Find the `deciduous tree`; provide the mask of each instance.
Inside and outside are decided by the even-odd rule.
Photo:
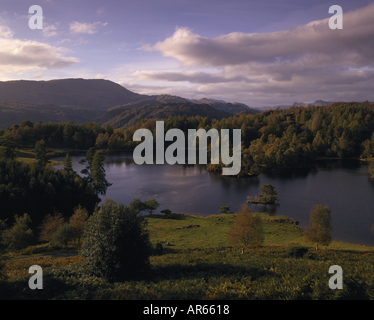
[[[27,225],[32,222],[28,214],[25,213],[23,216],[16,216],[14,225],[9,229],[3,231],[2,234],[3,243],[11,250],[14,251],[20,250],[27,247],[33,243],[34,238],[33,231]]]
[[[84,228],[86,221],[88,218],[88,211],[84,208],[83,208],[79,205],[78,207],[74,209],[74,213],[70,218],[69,222],[73,229],[75,238],[78,239],[78,245],[80,245],[80,241],[84,234]]]
[[[64,219],[61,213],[54,213],[54,215],[53,215],[48,214],[44,219],[40,227],[39,241],[51,241],[53,235],[62,224],[64,223]]]
[[[228,234],[228,239],[229,243],[235,246],[238,246],[242,248],[242,255],[245,249],[250,246],[263,244],[264,239],[264,235],[263,224],[261,218],[257,215],[251,212],[247,205],[243,204],[237,214],[237,218],[234,224],[230,230]]]
[[[331,211],[329,207],[320,205],[315,205],[310,213],[310,225],[305,227],[305,240],[308,242],[316,243],[316,250],[318,250],[318,244],[327,245],[331,244],[332,238],[331,215]]]
[[[83,267],[86,272],[106,279],[109,281],[123,281],[131,278],[149,269],[150,265],[149,260],[152,250],[148,233],[145,228],[146,221],[143,216],[139,215],[140,210],[139,203],[131,203],[126,207],[122,204],[117,204],[113,201],[106,201],[100,208],[96,209],[91,217],[87,221],[85,229],[85,240],[80,251],[80,256],[84,258]]]

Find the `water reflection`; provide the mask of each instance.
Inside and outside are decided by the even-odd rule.
[[[143,201],[154,198],[160,203],[159,211],[169,209],[177,213],[208,215],[219,213],[220,206],[230,206],[230,211],[237,212],[242,204],[246,202],[248,196],[260,195],[261,185],[270,183],[277,189],[280,202],[274,205],[250,205],[253,212],[267,212],[272,215],[284,215],[299,221],[302,228],[309,223],[309,214],[315,204],[328,205],[332,210],[333,236],[334,240],[344,240],[349,242],[374,245],[374,236],[370,231],[371,226],[374,222],[374,180],[369,178],[367,165],[357,160],[328,160],[318,161],[314,168],[287,170],[264,173],[256,177],[246,178],[238,178],[205,171],[204,165],[138,165],[133,161],[131,153],[105,155],[105,168],[107,176],[107,180],[114,184],[108,189],[107,196],[126,205],[135,198],[139,198]],[[72,157],[74,171],[79,172],[83,167],[77,163],[85,156]]]
[[[252,211],[252,212],[261,213],[267,213],[272,216],[276,215],[277,211],[277,207],[278,209],[280,206],[279,202],[274,204],[269,204],[265,205],[261,204],[249,204],[249,206]]]

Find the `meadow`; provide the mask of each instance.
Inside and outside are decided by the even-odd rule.
[[[155,249],[150,259],[152,269],[148,274],[141,278],[123,282],[109,283],[99,278],[83,274],[80,269],[81,258],[78,254],[67,257],[56,257],[52,255],[60,252],[56,247],[52,253],[49,247],[28,248],[13,256],[5,264],[5,271],[9,279],[0,285],[0,299],[112,299],[135,300],[237,300],[245,299],[256,300],[299,300],[374,299],[374,248],[370,247],[334,241],[328,246],[320,246],[317,252],[312,244],[304,242],[303,231],[295,221],[286,217],[261,214],[264,224],[265,240],[262,245],[249,248],[241,255],[241,249],[229,246],[226,236],[236,216],[232,213],[205,217],[180,214],[162,215],[148,215],[146,219],[151,241]],[[41,265],[44,273],[44,290],[30,290],[27,285],[29,280],[28,268],[34,264]],[[331,265],[340,265],[343,270],[343,290],[330,290],[328,282],[331,275],[328,271]],[[76,254],[75,246],[72,244],[62,252]],[[304,254],[300,254],[299,247],[310,250]]]

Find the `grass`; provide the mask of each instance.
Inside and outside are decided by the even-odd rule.
[[[272,300],[285,300],[313,299],[320,300],[349,299],[374,299],[374,247],[356,245],[343,242],[333,241],[330,246],[321,246],[318,251],[314,251],[314,244],[304,243],[303,232],[294,220],[285,217],[260,214],[264,222],[265,238],[263,245],[249,248],[242,255],[240,249],[228,246],[226,236],[237,215],[231,213],[204,217],[200,216],[179,214],[146,216],[147,226],[152,244],[162,243],[164,249],[162,253],[151,255],[150,260],[153,269],[142,278],[116,283],[109,283],[99,278],[82,274],[79,268],[83,259],[78,256],[60,258],[39,256],[41,255],[73,252],[73,247],[61,250],[44,245],[28,248],[11,258],[27,257],[31,259],[9,260],[5,263],[5,272],[9,278],[2,290],[0,285],[0,300],[3,296],[15,299],[78,299],[169,300],[173,299],[192,300],[231,300],[235,299]],[[43,289],[37,292],[23,289],[29,278],[28,269],[33,263],[43,267],[44,280]],[[327,272],[332,265],[340,265],[343,270],[343,290],[331,290],[327,284],[331,275]],[[291,255],[289,249],[296,246],[305,246],[310,248],[308,254],[298,258]]]
[[[18,149],[16,150],[17,160],[21,161],[26,164],[32,164],[38,162],[35,158],[35,153],[33,149],[31,148],[27,148],[23,149]],[[66,153],[62,151],[63,152],[56,153],[58,152],[52,150],[47,152],[49,157],[54,156],[58,156],[65,155]],[[62,164],[64,163],[60,161],[50,160],[51,165],[53,166],[57,166]]]
[[[237,216],[233,213],[227,214],[205,216],[177,214],[173,214],[168,217],[164,215],[147,215],[146,219],[148,223],[147,227],[153,244],[159,242],[163,245],[175,249],[198,248],[211,248],[223,246],[229,246],[226,236]],[[302,229],[296,223],[296,221],[284,216],[271,216],[262,212],[260,215],[264,223],[265,238],[264,245],[281,245],[286,246],[299,245],[314,248],[314,244],[305,242]],[[332,250],[350,250],[359,252],[374,251],[374,247],[365,246],[339,241],[333,241],[328,247],[320,246],[321,249],[328,248]],[[183,228],[191,225],[194,227],[187,228]]]

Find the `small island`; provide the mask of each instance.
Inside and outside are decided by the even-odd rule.
[[[277,197],[277,191],[273,185],[269,184],[265,184],[261,186],[261,192],[263,193],[258,196],[256,195],[252,201],[252,196],[248,196],[246,201],[250,204],[273,204],[281,199]]]

